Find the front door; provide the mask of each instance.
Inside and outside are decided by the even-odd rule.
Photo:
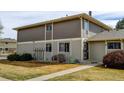
[[[86,60],[89,58],[89,53],[88,50],[89,52],[88,47],[88,42],[84,42],[83,55],[83,59]]]

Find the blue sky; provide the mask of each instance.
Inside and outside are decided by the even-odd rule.
[[[4,27],[4,29],[2,30],[4,34],[2,34],[2,37],[5,38],[15,38],[16,40],[16,31],[12,30],[12,28],[20,26],[34,23],[43,21],[56,18],[63,17],[67,14],[70,15],[72,15],[84,12],[87,13],[89,12],[83,11],[60,11],[62,12],[58,11],[52,11],[54,12],[50,11],[45,12],[41,11],[33,12],[34,11],[30,12],[18,12],[14,11],[16,12],[7,11],[3,12],[5,11],[1,11],[0,14],[0,19],[2,23],[2,24]],[[93,11],[93,17],[103,22],[104,23],[113,27],[115,27],[115,25],[119,19],[120,19],[124,18],[124,12],[121,12],[120,10],[120,12],[102,11],[99,12]]]

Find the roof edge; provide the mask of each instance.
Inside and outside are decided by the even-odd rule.
[[[59,18],[46,21],[36,23],[28,25],[21,26],[19,27],[13,28],[13,30],[19,30],[28,28],[42,25],[51,23],[64,21],[77,18],[80,17],[78,18],[82,17],[82,18],[90,20],[94,22],[98,25],[103,27],[104,28],[111,30],[112,30],[112,28],[105,24],[94,18],[90,16],[85,13],[80,13],[82,14],[73,15]]]

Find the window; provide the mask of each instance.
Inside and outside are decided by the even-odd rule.
[[[84,27],[83,25],[84,29],[84,35],[88,35],[89,29],[89,22],[86,20],[84,20]]]
[[[68,43],[59,43],[59,51],[62,52],[69,52],[70,50],[69,51],[70,44]]]
[[[49,31],[47,32],[52,31],[52,25],[47,25],[46,27],[46,31]]]
[[[5,42],[5,44],[8,44],[8,42]]]
[[[110,49],[121,49],[121,43],[119,42],[111,42],[107,44],[109,50]]]
[[[65,50],[65,43],[59,43],[59,50],[60,52],[64,52]]]
[[[8,51],[8,48],[5,48],[5,51]]]
[[[52,51],[52,47],[51,43],[47,43],[49,44],[46,44],[46,52],[51,52]]]

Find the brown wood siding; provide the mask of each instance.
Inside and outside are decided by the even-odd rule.
[[[81,25],[79,17],[78,19],[76,19],[65,21],[60,22],[56,23],[53,23],[53,39],[60,39],[75,38],[80,38],[81,36]],[[17,36],[18,34],[17,41],[19,42],[34,41],[45,40],[45,25],[41,25],[43,26],[31,27],[33,28],[21,29],[19,32],[18,30]],[[96,34],[97,33],[99,33],[105,30],[101,27],[91,22],[90,21],[89,28],[89,34],[88,36],[90,37]],[[46,30],[46,40],[51,40],[52,38],[52,31],[48,31],[48,33]]]
[[[73,20],[65,21],[58,23],[54,23],[53,28],[53,39],[58,39],[73,38],[77,38],[81,37],[81,30],[80,23],[80,19],[75,19]]]
[[[20,42],[32,41],[45,40],[45,24],[44,26],[40,26],[26,29],[22,29],[21,31],[18,31],[18,37],[17,41]]]
[[[46,40],[51,40],[52,38],[52,31],[48,32],[46,30]]]

